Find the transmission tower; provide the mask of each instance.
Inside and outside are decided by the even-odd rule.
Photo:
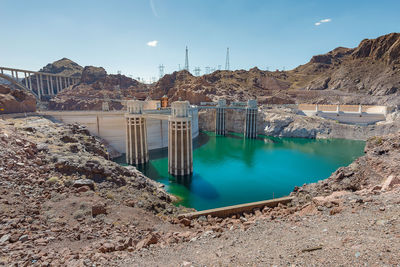
[[[227,48],[226,59],[225,70],[230,70],[229,54],[229,47]]]
[[[164,75],[164,70],[165,68],[163,64],[159,65],[159,78],[162,78]]]
[[[196,76],[200,76],[201,69],[199,68],[201,67],[195,67],[194,71],[195,75]]]
[[[222,69],[222,65],[218,65],[218,70],[221,70]]]
[[[186,45],[185,61],[185,65],[184,69],[188,71],[189,71],[189,66],[188,53],[188,49]]]

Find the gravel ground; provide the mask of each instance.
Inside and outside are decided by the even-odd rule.
[[[216,237],[212,234],[205,234],[196,240],[166,248],[151,248],[133,253],[130,257],[114,263],[121,266],[400,266],[400,189],[398,186],[395,190],[385,193],[371,193],[360,195],[352,194],[348,196],[341,212],[335,215],[331,215],[323,211],[318,211],[314,214],[306,214],[302,216],[293,216],[287,219],[258,219],[255,224],[246,230],[234,230],[224,232],[220,237]]]

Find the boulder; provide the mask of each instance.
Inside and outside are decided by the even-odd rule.
[[[23,90],[16,89],[12,89],[12,90],[8,87],[4,85],[0,85],[0,114],[18,113],[29,112],[36,112],[36,99],[32,94],[27,92]]]
[[[90,188],[92,190],[94,190],[94,182],[92,180],[88,179],[78,179],[80,180],[75,180],[73,184],[73,187],[77,188],[86,186]]]

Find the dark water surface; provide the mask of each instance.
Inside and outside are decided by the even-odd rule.
[[[190,177],[178,179],[168,174],[168,168],[167,149],[153,151],[150,155],[150,163],[139,169],[147,176],[166,185],[166,190],[182,199],[179,204],[201,210],[225,206],[269,199],[288,195],[294,187],[313,182],[326,178],[340,166],[346,166],[362,154],[366,142],[340,139],[325,139],[279,138],[260,136],[256,139],[245,139],[239,134],[231,134],[225,137],[219,136],[209,132],[202,132],[194,144],[194,174]]]

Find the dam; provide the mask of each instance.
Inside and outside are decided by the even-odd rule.
[[[186,101],[175,101],[167,108],[147,108],[144,101],[130,100],[126,102],[127,111],[47,111],[42,114],[54,117],[66,123],[80,123],[86,125],[93,134],[100,136],[125,155],[115,160],[121,164],[129,164],[134,165],[147,176],[165,185],[167,191],[179,197],[179,204],[199,210],[211,209],[226,206],[282,197],[288,195],[295,187],[327,178],[339,167],[347,165],[363,154],[365,142],[339,139],[326,139],[276,138],[262,135],[264,129],[260,122],[263,118],[258,112],[257,102],[253,101],[227,104],[222,100],[215,103],[203,103],[199,106],[194,106]],[[317,111],[314,105],[300,106],[296,107],[308,116],[326,116],[364,123],[373,120],[384,118],[385,108],[350,106],[343,106],[338,108],[319,106]],[[203,128],[200,132],[199,121]]]

